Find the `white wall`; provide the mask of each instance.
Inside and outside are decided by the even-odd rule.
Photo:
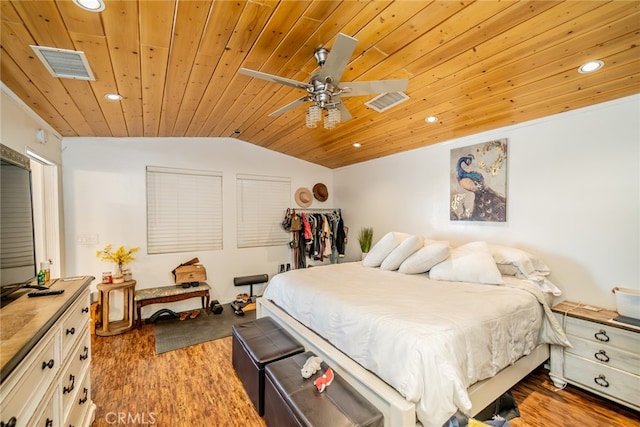
[[[44,165],[36,161],[31,161],[33,193],[36,252],[36,263],[52,259],[51,272],[54,278],[65,274],[62,268],[64,264],[63,217],[61,185],[62,181],[61,164],[61,137],[56,131],[36,114],[0,81],[0,142],[18,152],[26,155],[27,149],[48,161],[51,165]],[[38,129],[44,131],[45,137],[44,143],[38,141],[37,136]]]
[[[1,143],[25,155],[27,148],[57,165],[61,165],[61,139],[58,133],[34,113],[14,94],[7,87],[0,83],[1,92],[0,105]],[[46,135],[46,143],[42,144],[38,142],[36,134],[39,129],[44,130]]]
[[[360,259],[356,236],[362,226],[374,227],[374,242],[390,231],[402,231],[450,240],[453,245],[476,240],[515,245],[536,254],[552,268],[551,278],[564,292],[562,298],[615,309],[615,300],[610,288],[617,286],[640,289],[640,95],[627,98],[439,144],[335,170],[334,177],[335,198],[350,229],[347,259]],[[508,208],[506,223],[457,222],[449,220],[449,161],[451,149],[507,137],[508,141]]]
[[[265,273],[271,276],[277,272],[279,264],[291,262],[291,252],[288,246],[236,249],[236,214],[235,181],[237,173],[292,177],[292,193],[291,206],[295,206],[293,196],[296,189],[302,186],[312,188],[315,183],[324,182],[329,190],[329,199],[322,203],[314,199],[313,208],[333,208],[332,170],[230,138],[63,138],[63,182],[65,193],[67,271],[69,275],[90,274],[101,279],[101,272],[113,270],[114,265],[100,260],[94,254],[110,242],[115,246],[141,246],[131,266],[138,289],[172,284],[171,270],[178,265],[196,256],[207,269],[208,282],[213,288],[212,298],[228,303],[240,292],[248,292],[249,287],[233,287],[233,277]],[[215,171],[223,172],[223,250],[202,252],[153,255],[146,255],[146,204],[145,169],[147,165]],[[198,307],[199,300],[193,299],[172,305],[172,309],[179,310]],[[78,244],[78,237],[98,236],[98,244]],[[144,318],[159,308],[151,306],[143,314]],[[256,286],[253,293],[261,293],[261,286]],[[197,209],[197,206],[185,206],[184,209]]]

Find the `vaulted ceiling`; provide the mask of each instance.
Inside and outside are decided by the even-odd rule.
[[[335,168],[483,131],[640,93],[640,1],[328,1],[227,0],[223,1],[105,1],[107,7],[99,14],[82,10],[69,0],[21,1],[1,0],[1,78],[3,83],[63,136],[112,137],[210,137],[229,136],[331,168]],[[273,118],[267,114],[305,95],[300,90],[237,73],[243,67],[306,82],[319,69],[312,53],[320,46],[330,49],[339,32],[359,40],[341,81],[408,79],[408,100],[380,114],[363,104],[374,96],[342,98],[353,117],[332,130],[305,128],[305,105]],[[84,51],[97,80],[93,81],[53,78],[28,46],[35,45]],[[577,67],[593,58],[603,60],[606,67],[592,74],[579,74]],[[106,100],[105,93],[119,92],[125,99],[118,102]],[[434,124],[424,122],[430,114],[439,118]]]

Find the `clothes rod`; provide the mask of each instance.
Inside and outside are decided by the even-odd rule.
[[[339,208],[335,209],[323,208],[312,209],[306,208],[290,208],[291,210],[295,210],[296,212],[315,213],[323,213],[340,212]]]

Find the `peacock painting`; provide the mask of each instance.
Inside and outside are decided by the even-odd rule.
[[[484,143],[451,150],[451,185],[450,220],[501,222],[505,222],[507,209],[506,188],[507,139],[501,139]]]

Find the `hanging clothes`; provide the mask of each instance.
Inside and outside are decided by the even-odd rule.
[[[305,268],[307,263],[306,258],[316,261],[324,262],[328,257],[332,263],[338,262],[338,259],[344,257],[346,241],[346,233],[340,210],[328,210],[298,209],[297,214],[299,215],[301,224],[300,229],[292,232],[294,236],[292,247],[294,251],[294,268]]]

